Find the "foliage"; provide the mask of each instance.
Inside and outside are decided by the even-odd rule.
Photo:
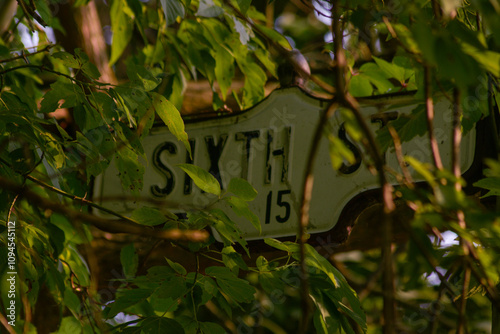
[[[261,326],[262,332],[295,332],[300,322],[311,332],[326,333],[380,332],[382,326],[409,332],[489,332],[500,306],[498,287],[500,223],[495,201],[500,192],[500,164],[497,159],[498,79],[500,75],[500,8],[492,1],[347,2],[314,1],[310,7],[290,8],[272,1],[264,5],[246,0],[164,0],[158,1],[112,0],[107,10],[113,35],[108,60],[119,80],[115,82],[100,82],[102,69],[80,48],[71,53],[61,45],[50,45],[45,25],[64,33],[65,18],[52,8],[63,4],[41,0],[22,2],[0,42],[0,240],[8,247],[0,247],[1,322],[10,333],[40,332],[199,333],[252,332]],[[337,254],[313,235],[309,244],[288,241],[266,238],[264,243],[274,250],[271,258],[253,249],[231,217],[240,215],[261,232],[261,221],[248,207],[258,194],[249,181],[233,177],[225,190],[214,175],[189,162],[177,166],[203,191],[213,195],[213,204],[178,216],[154,201],[143,205],[140,198],[147,158],[142,140],[151,133],[155,123],[162,123],[191,153],[192,149],[180,111],[189,81],[208,80],[214,110],[225,113],[232,98],[241,109],[247,109],[265,98],[265,85],[276,79],[278,64],[292,60],[292,45],[309,51],[317,66],[305,88],[314,94],[328,94],[337,89],[334,99],[347,117],[346,131],[365,164],[395,184],[384,205],[387,210],[393,200],[412,213],[403,225],[408,242],[394,244],[395,251],[389,254],[376,249]],[[182,264],[166,256],[162,264],[145,268],[136,242],[125,242],[119,256],[123,274],[117,277],[117,286],[106,301],[96,283],[89,255],[96,233],[93,225],[106,232],[171,239],[171,245],[192,255]],[[366,133],[354,101],[386,94],[407,95],[417,104],[410,114],[385,123],[376,133]],[[405,142],[424,137],[438,144],[432,125],[433,100],[447,99],[453,107],[449,115],[434,115],[452,123],[453,130],[440,145],[455,145],[444,167],[437,151],[426,152],[429,159],[422,161],[401,149]],[[126,216],[91,201],[93,180],[114,163],[122,186],[141,206]],[[478,133],[487,137],[493,153],[481,178],[466,180],[460,167],[459,134]],[[358,161],[352,145],[325,130],[333,168]],[[59,306],[54,314],[55,328],[33,319],[48,301]],[[340,33],[324,37],[330,28],[317,18],[333,15],[342,21]],[[400,170],[386,171],[385,152],[394,153],[400,162]],[[298,293],[307,285],[312,312],[309,318]],[[398,285],[395,291],[383,291],[378,284],[380,275]],[[54,116],[68,109],[73,119],[66,124]],[[387,318],[390,303],[398,306],[398,319]],[[9,293],[11,275],[16,275],[14,298]],[[453,235],[457,242],[445,244],[442,235]],[[8,317],[12,300],[16,306],[14,320]],[[89,1],[76,1],[74,7],[87,6]],[[38,40],[33,47],[26,44],[36,35]],[[212,265],[200,268],[201,261],[211,261]],[[391,250],[391,238],[381,246]],[[425,181],[415,185],[412,181],[415,176]],[[392,217],[388,210],[381,218],[388,220]],[[37,31],[22,33],[22,27]],[[389,269],[379,264],[389,260]],[[233,82],[242,81],[240,90]]]

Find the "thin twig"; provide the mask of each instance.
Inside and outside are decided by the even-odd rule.
[[[459,178],[461,177],[460,158],[460,147],[462,136],[461,125],[462,111],[460,103],[460,92],[457,87],[453,89],[453,97],[452,146],[452,170],[456,179],[455,186],[456,191],[460,192],[462,189]],[[467,261],[464,258],[464,277],[458,317],[457,333],[462,334],[466,333],[466,315],[465,315],[467,299],[467,293],[469,286],[471,274],[471,270],[468,265]],[[465,216],[463,210],[458,210],[456,214],[459,226],[465,230],[466,228]],[[468,250],[470,246],[468,241],[460,237],[460,243],[463,250],[463,256],[466,257],[470,254]]]
[[[15,204],[19,196],[20,195],[16,195],[13,200],[8,212],[7,222],[10,222],[11,215],[13,211]]]
[[[24,59],[27,57],[37,54],[49,51],[51,48],[55,47],[55,44],[49,44],[42,49],[38,51],[29,53],[22,53],[21,55],[6,59],[0,59],[0,63],[4,63],[14,61],[18,59]]]
[[[94,208],[112,215],[135,224],[137,224],[137,222],[112,210],[111,210],[89,200],[66,192],[62,190],[48,184],[28,174],[23,176],[24,178],[33,182],[51,191],[68,198],[76,202],[87,205]],[[12,169],[16,172],[13,168],[7,161],[0,157],[0,162],[6,165]]]
[[[298,238],[300,249],[300,269],[301,273],[300,277],[301,285],[301,289],[302,315],[301,324],[299,328],[299,333],[306,333],[308,326],[311,310],[311,302],[309,297],[308,274],[305,258],[305,245],[307,242],[307,228],[309,221],[309,211],[314,179],[313,171],[315,160],[319,146],[319,143],[322,137],[324,127],[331,116],[337,108],[336,104],[332,103],[322,114],[320,119],[317,124],[307,160],[303,186],[299,228],[298,233]]]
[[[429,264],[440,280],[441,284],[450,292],[452,298],[450,299],[453,301],[457,295],[457,294],[453,286],[448,282],[447,277],[437,270],[439,264],[432,254],[422,244],[409,224],[403,224],[408,234],[409,233],[410,237],[417,247],[422,255],[423,255],[428,264]],[[457,303],[453,302],[453,305],[458,309]]]
[[[435,17],[436,20],[440,20],[442,16],[442,11],[440,6],[438,2],[438,0],[431,0],[431,3],[432,7]]]
[[[402,146],[400,138],[397,132],[394,127],[390,124],[386,125],[394,143],[396,157],[404,176],[405,184],[408,188],[412,189],[414,188],[413,179],[404,159],[404,155],[402,150]]]
[[[437,333],[438,325],[440,321],[440,317],[443,312],[440,308],[433,308],[433,311],[431,315],[431,329],[430,333],[432,334],[436,334]],[[462,265],[461,262],[455,261],[450,267],[445,274],[444,277],[447,281],[454,271]],[[445,281],[441,281],[439,287],[438,295],[435,301],[439,304],[444,294],[445,287],[444,282]]]
[[[334,53],[337,64],[335,80],[336,84],[337,96],[339,103],[351,110],[362,131],[365,139],[362,143],[366,146],[371,157],[375,165],[377,171],[382,194],[383,204],[383,209],[381,213],[382,218],[383,234],[382,251],[384,272],[383,273],[383,280],[384,304],[383,308],[384,320],[384,333],[391,334],[396,332],[396,326],[395,321],[397,318],[396,314],[395,291],[395,280],[394,267],[392,255],[392,241],[393,237],[392,224],[392,213],[395,209],[395,206],[392,195],[392,187],[387,181],[384,168],[385,163],[380,152],[373,134],[369,128],[360,111],[359,105],[355,99],[345,90],[345,75],[347,68],[345,56],[342,43],[342,36],[341,17],[339,7],[339,1],[337,0],[332,2],[332,30],[334,37]]]
[[[382,19],[387,28],[389,33],[390,33],[392,38],[394,38],[403,49],[409,54],[415,54],[415,52],[414,52],[407,47],[401,40],[398,36],[395,30],[389,20],[386,16],[383,16]]]
[[[431,91],[431,80],[430,67],[424,64],[424,89],[426,108],[426,116],[430,145],[431,152],[435,167],[440,170],[443,169],[443,166],[441,158],[437,141],[434,135],[434,128],[433,124],[434,116],[434,105],[432,96]]]
[[[500,293],[495,284],[487,274],[482,266],[478,255],[472,244],[469,243],[468,247],[469,247],[468,251],[470,256],[464,258],[467,258],[469,268],[470,268],[474,276],[480,283],[485,289],[493,305],[496,309],[500,311]]]
[[[108,83],[104,83],[96,81],[92,81],[91,83],[84,82],[64,73],[59,72],[45,67],[45,66],[41,65],[27,64],[23,64],[25,65],[21,65],[14,67],[8,68],[2,71],[0,71],[0,75],[3,75],[10,72],[25,68],[30,68],[37,69],[43,72],[43,71],[52,73],[61,76],[65,77],[74,82],[77,83],[88,86],[88,85],[105,86],[116,86]]]
[[[467,266],[465,269],[464,275],[464,279],[462,288],[462,292],[458,318],[457,334],[463,334],[467,332],[466,323],[466,311],[467,295],[469,287],[471,275],[471,269]]]
[[[453,92],[453,103],[452,140],[452,170],[454,175],[457,180],[455,187],[457,191],[461,191],[461,185],[458,179],[461,177],[460,158],[460,148],[462,137],[461,122],[463,111],[462,113],[460,98],[460,92],[456,87]]]
[[[161,239],[178,240],[187,240],[197,242],[205,241],[209,236],[207,231],[201,230],[182,230],[178,229],[162,230],[158,230],[146,227],[138,224],[134,224],[123,220],[105,219],[86,213],[76,211],[58,202],[51,201],[37,194],[33,191],[6,178],[0,176],[0,183],[3,189],[14,193],[43,209],[60,213],[66,216],[72,221],[84,222],[92,225],[104,231],[111,233],[124,233],[141,235],[153,237]]]
[[[16,332],[14,328],[9,323],[6,317],[1,313],[0,314],[0,321],[10,334],[16,334]]]

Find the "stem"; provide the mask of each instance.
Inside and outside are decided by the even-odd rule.
[[[74,210],[65,205],[47,199],[22,185],[19,185],[7,178],[0,176],[0,183],[3,189],[14,193],[43,209],[63,214],[71,221],[85,222],[94,226],[104,231],[111,233],[122,233],[135,234],[153,237],[161,239],[180,240],[187,240],[197,242],[205,241],[208,237],[208,232],[201,230],[182,230],[178,229],[162,230],[157,230],[123,220],[105,219],[86,213]]]
[[[453,89],[453,113],[452,148],[452,170],[456,179],[455,186],[456,191],[460,192],[462,189],[459,179],[461,177],[460,158],[460,145],[462,137],[461,126],[462,111],[460,103],[460,91],[456,88]],[[465,259],[469,254],[470,242],[460,237],[460,243],[462,247],[464,255],[464,266],[465,270],[458,319],[457,333],[462,334],[466,333],[466,318],[465,314],[466,308],[467,298],[466,298],[469,286],[471,274],[471,270]],[[466,229],[465,216],[463,210],[458,210],[457,213],[458,224],[462,229]]]
[[[91,83],[87,83],[77,79],[69,75],[47,68],[42,65],[23,64],[25,65],[21,65],[14,67],[8,68],[2,71],[0,71],[0,76],[13,71],[24,68],[32,68],[37,69],[41,71],[49,72],[57,75],[65,77],[74,82],[88,86],[88,85],[107,86],[114,86],[110,84],[94,81]]]
[[[381,250],[383,259],[383,281],[382,285],[384,294],[383,319],[384,317],[384,334],[389,334],[396,333],[396,326],[395,322],[397,318],[396,309],[394,265],[392,255],[392,242],[393,238],[392,223],[392,213],[395,209],[395,205],[392,197],[392,187],[387,181],[385,174],[384,167],[385,163],[380,152],[373,134],[364,119],[360,111],[359,105],[355,99],[345,90],[345,79],[344,75],[347,69],[346,61],[342,43],[342,32],[340,8],[338,0],[332,2],[332,30],[334,38],[334,50],[336,65],[335,77],[337,96],[339,103],[352,111],[364,135],[365,139],[363,143],[367,148],[377,170],[383,203],[383,209],[381,213],[384,236]]]
[[[26,57],[28,57],[37,54],[49,51],[49,50],[56,45],[53,44],[49,44],[41,50],[35,52],[27,53],[22,52],[22,54],[21,55],[6,59],[2,59],[1,58],[0,63],[4,63],[13,61],[19,59],[25,59],[26,61]]]
[[[390,124],[387,125],[390,134],[393,140],[395,149],[396,157],[400,166],[402,170],[406,186],[411,189],[415,188],[413,184],[414,182],[410,172],[407,167],[406,162],[405,164],[401,141],[399,136],[397,132],[394,127]]]
[[[112,215],[135,224],[137,224],[137,222],[112,210],[108,209],[89,200],[75,195],[70,194],[62,190],[48,184],[32,176],[27,174],[28,175],[23,175],[25,179],[27,179],[41,186],[58,194],[73,200],[73,201],[80,202],[94,208]],[[8,166],[16,172],[13,168],[8,162],[1,158],[0,157],[0,162]],[[10,218],[10,211],[9,216]]]
[[[443,166],[441,158],[437,141],[434,135],[433,118],[434,120],[434,107],[432,95],[431,79],[430,74],[430,69],[428,65],[424,65],[424,89],[426,108],[426,115],[428,131],[429,135],[430,147],[435,167],[440,170],[443,169]]]
[[[9,324],[7,319],[1,312],[0,314],[0,323],[5,327],[9,334],[16,334],[16,332],[13,327]]]
[[[467,295],[469,287],[471,275],[471,271],[469,267],[465,268],[464,276],[464,280],[462,290],[461,300],[460,305],[459,312],[457,333],[459,334],[463,334],[467,332],[466,327],[466,317],[465,310],[466,312]]]
[[[307,228],[309,221],[309,211],[314,179],[313,172],[315,159],[319,147],[319,143],[322,137],[323,129],[329,118],[336,109],[336,104],[332,103],[322,114],[316,128],[307,160],[305,172],[302,196],[302,202],[300,212],[300,220],[298,232],[298,238],[300,250],[300,273],[301,289],[300,289],[302,308],[302,318],[298,333],[306,333],[308,326],[311,313],[311,301],[309,297],[308,275],[307,268],[305,261],[305,245],[308,239],[307,232]]]
[[[460,148],[462,136],[461,125],[461,119],[463,114],[460,103],[460,92],[456,87],[453,92],[453,120],[452,124],[453,128],[452,133],[452,170],[454,175],[457,179],[457,182],[455,183],[455,187],[457,191],[461,191],[461,186],[458,180],[461,176],[460,159]]]

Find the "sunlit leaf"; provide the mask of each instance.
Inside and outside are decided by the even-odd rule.
[[[189,175],[195,184],[202,190],[215,195],[219,196],[221,192],[220,185],[216,178],[212,175],[203,169],[194,165],[188,164],[180,164],[176,166],[178,166]]]
[[[153,108],[155,112],[162,120],[167,126],[170,132],[179,140],[184,144],[188,152],[191,154],[191,147],[188,141],[188,136],[185,130],[184,123],[181,117],[179,112],[175,106],[163,96],[153,92],[149,94],[151,94],[152,98],[152,104],[151,108]]]
[[[131,40],[134,24],[134,14],[128,5],[126,0],[113,0],[111,7],[111,24],[113,35],[111,50],[110,64],[114,64],[119,58]]]

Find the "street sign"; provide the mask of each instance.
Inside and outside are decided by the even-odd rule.
[[[153,128],[150,135],[142,141],[148,161],[144,161],[145,173],[141,197],[164,201],[173,212],[184,212],[209,206],[222,208],[236,222],[248,240],[270,237],[283,237],[297,234],[299,211],[306,162],[315,130],[321,114],[328,106],[328,102],[308,95],[298,88],[275,90],[269,97],[248,111],[229,116],[185,124],[192,150],[192,162],[183,144],[175,139],[166,128]],[[354,164],[344,163],[339,170],[334,170],[331,164],[328,141],[325,135],[320,142],[314,170],[315,179],[310,210],[309,233],[330,231],[335,225],[345,205],[358,194],[378,187],[378,179],[360,159],[365,156],[362,148],[351,140],[346,131],[345,120],[340,112],[335,112],[327,127],[350,148],[358,159]],[[262,227],[261,234],[246,220],[233,214],[223,203],[214,203],[217,197],[201,191],[177,165],[190,162],[214,174],[225,191],[231,178],[240,177],[249,181],[258,192],[257,198],[249,204],[252,211],[259,217]],[[101,204],[124,215],[145,204],[133,200],[130,194],[123,192],[117,171],[112,164],[104,174],[96,179],[94,197]],[[363,100],[361,112],[374,132],[388,120],[409,114],[416,107],[410,95]],[[444,165],[451,166],[451,104],[444,99],[435,104],[435,132]],[[402,146],[404,154],[411,156],[423,162],[431,162],[431,158],[427,136],[417,137]],[[463,138],[461,167],[464,172],[472,165],[475,147],[475,133],[473,129]],[[389,148],[384,157],[389,168],[401,173],[394,150]],[[124,198],[128,196],[130,201],[118,200],[108,202],[105,198]],[[421,181],[418,175],[413,172],[414,181]],[[390,176],[390,181],[396,183],[396,179]]]

